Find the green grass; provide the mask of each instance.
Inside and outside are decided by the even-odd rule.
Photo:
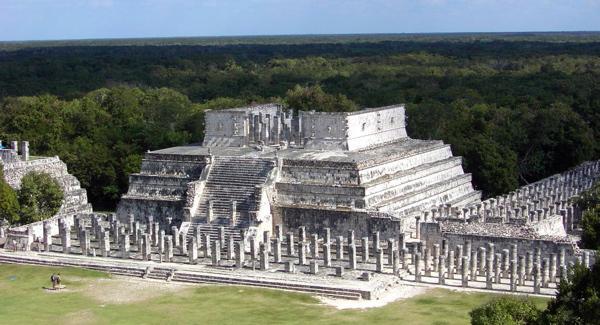
[[[98,301],[88,292],[89,284],[97,278],[111,278],[106,273],[70,268],[52,268],[10,265],[0,265],[0,324],[53,324],[57,323],[125,324],[141,323],[148,324],[185,324],[189,323],[248,324],[264,323],[311,324],[369,323],[386,324],[469,324],[468,312],[474,307],[484,303],[497,295],[478,293],[465,293],[436,289],[419,296],[389,304],[384,307],[359,310],[339,310],[319,304],[318,300],[306,294],[242,287],[220,286],[206,286],[190,287],[178,292],[161,293],[156,297],[141,301],[123,304],[117,304]],[[41,287],[49,285],[49,278],[52,272],[60,272],[68,290],[59,293],[47,292]],[[536,298],[535,302],[542,309],[547,300]],[[99,285],[107,285],[116,280],[108,280]]]

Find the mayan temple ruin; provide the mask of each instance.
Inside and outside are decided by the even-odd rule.
[[[304,226],[311,232],[328,227],[337,234],[355,228],[360,236],[378,231],[387,237],[415,228],[414,218],[422,209],[444,204],[460,207],[479,202],[481,193],[473,190],[470,175],[463,173],[460,157],[453,157],[450,146],[442,142],[411,139],[406,134],[404,106],[400,105],[362,110],[351,113],[299,112],[297,116],[275,104],[206,112],[206,134],[203,144],[170,148],[146,153],[140,173],[131,176],[129,190],[119,205],[116,215],[123,220],[130,214],[137,216],[150,215],[161,221],[171,218],[179,223],[201,226],[207,230],[224,225],[228,233],[247,228],[249,235],[272,229],[274,224],[281,224],[286,230]]]
[[[122,275],[181,282],[235,284],[291,290],[344,299],[376,299],[403,286],[430,285],[552,296],[571,264],[580,263],[588,267],[596,261],[595,252],[579,248],[582,212],[575,199],[600,180],[600,161],[588,162],[494,198],[481,200],[481,194],[472,187],[470,174],[464,174],[460,157],[453,156],[449,145],[440,141],[411,139],[406,132],[404,105],[365,109],[350,113],[299,112],[285,111],[277,104],[209,111],[205,115],[205,135],[203,145],[189,145],[146,152],[139,173],[131,174],[129,188],[120,201],[116,213],[92,213],[84,192],[57,157],[28,159],[27,143],[23,143],[20,156],[15,148],[1,151],[5,177],[14,188],[25,171],[42,169],[58,178],[68,194],[60,214],[48,220],[0,231],[9,245],[16,240],[22,246],[0,251],[0,262],[84,267]]]

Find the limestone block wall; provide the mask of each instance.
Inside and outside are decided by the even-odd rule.
[[[300,112],[301,127],[305,148],[311,149],[344,150],[354,151],[376,146],[386,143],[396,141],[407,137],[405,126],[405,114],[403,105],[392,106],[368,109],[350,113],[306,112]]]
[[[146,154],[142,162],[140,173],[130,175],[130,182],[128,192],[122,196],[117,208],[117,217],[122,220],[126,220],[129,215],[133,214],[136,219],[142,220],[151,214],[158,221],[163,222],[168,217],[181,221],[187,197],[188,184],[198,180],[207,163],[206,157],[194,155],[183,155],[151,153]]]
[[[405,127],[405,111],[404,104],[373,109],[369,109],[347,114],[347,136],[348,150],[358,150],[408,137]]]
[[[424,164],[432,163],[452,157],[451,147],[440,141],[436,142],[426,143],[421,144],[416,143],[414,147],[405,149],[409,152],[404,153],[399,157],[390,156],[386,162],[371,164],[367,166],[359,166],[360,170],[359,176],[361,184],[372,182],[381,177],[394,174],[399,172],[408,170]]]
[[[283,165],[280,182],[285,183],[305,184],[328,185],[334,185],[338,186],[343,185],[359,185],[359,180],[358,171],[355,164],[329,161],[305,160],[283,160]]]
[[[292,230],[292,231],[301,226],[305,226],[308,233],[317,233],[322,237],[326,228],[330,228],[332,236],[337,235],[347,235],[348,230],[353,230],[357,238],[369,236],[375,231],[379,231],[382,239],[389,238],[396,238],[402,231],[402,225],[401,221],[388,215],[382,214],[354,211],[338,211],[313,209],[291,208],[278,208],[279,211],[274,215],[273,225],[281,224],[286,232]]]
[[[206,113],[205,136],[203,146],[219,146],[240,147],[246,145],[249,129],[247,113],[243,111],[227,110],[223,110],[219,111],[211,111]]]
[[[304,147],[308,149],[348,150],[347,135],[348,125],[346,115],[343,113],[312,112],[300,112],[299,116],[301,120],[302,133],[304,138]]]
[[[80,188],[80,183],[74,176],[68,173],[66,164],[57,157],[49,157],[24,161],[20,160],[3,164],[4,177],[8,184],[15,189],[20,189],[22,178],[27,174],[33,172],[40,172],[49,174],[54,179],[58,182],[64,193],[64,199],[60,209],[58,215],[74,214],[91,212],[92,208],[87,199],[87,193],[84,189]]]

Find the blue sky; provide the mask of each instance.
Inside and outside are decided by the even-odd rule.
[[[600,0],[365,0],[361,1],[355,0],[0,0],[0,40],[24,40],[189,36],[304,34],[450,32],[552,31],[600,31]]]

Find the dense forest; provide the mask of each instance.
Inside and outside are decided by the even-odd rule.
[[[509,191],[518,186],[564,170],[583,161],[600,158],[600,35],[591,33],[582,35],[522,35],[492,38],[475,35],[432,36],[428,38],[369,36],[338,38],[331,36],[303,38],[299,41],[278,37],[269,44],[269,38],[216,42],[206,45],[160,40],[157,44],[108,42],[55,44],[0,44],[0,139],[29,139],[34,155],[59,155],[86,188],[95,209],[112,209],[127,186],[127,175],[138,170],[144,151],[202,140],[204,110],[274,101],[299,109],[342,111],[406,102],[409,133],[412,138],[441,139],[451,144],[455,154],[463,156],[466,171],[473,173],[475,186],[489,196]]]

